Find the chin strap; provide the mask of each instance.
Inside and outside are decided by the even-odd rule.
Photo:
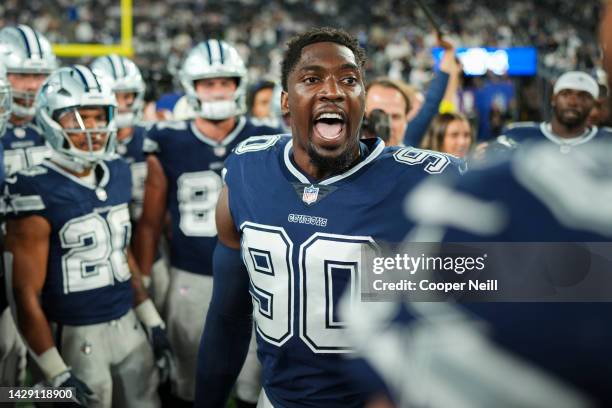
[[[214,101],[200,102],[200,110],[196,113],[200,116],[206,119],[217,120],[221,120],[236,116],[237,112],[236,106],[236,102],[232,100],[225,100],[221,101]]]

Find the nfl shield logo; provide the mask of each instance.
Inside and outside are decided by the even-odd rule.
[[[316,202],[318,197],[319,189],[319,188],[313,185],[304,188],[302,199],[305,204],[310,205]]]

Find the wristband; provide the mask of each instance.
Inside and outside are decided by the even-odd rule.
[[[150,298],[141,303],[134,309],[136,314],[138,318],[145,326],[149,327],[164,326],[164,323],[154,305]]]
[[[142,283],[145,289],[147,290],[150,288],[151,284],[151,276],[147,275],[142,275],[141,278]]]
[[[37,356],[34,356],[34,358],[44,375],[47,380],[51,380],[62,373],[67,371],[69,369],[66,365],[59,353],[56,347],[52,347],[41,354]]]

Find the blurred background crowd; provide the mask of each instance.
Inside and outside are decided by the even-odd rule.
[[[138,0],[133,6],[134,60],[141,69],[148,85],[147,100],[156,100],[165,93],[180,92],[180,86],[174,78],[183,56],[192,46],[206,38],[222,38],[237,46],[247,63],[251,83],[278,78],[283,45],[291,35],[313,25],[327,25],[344,28],[356,35],[366,50],[369,59],[367,67],[368,79],[382,75],[406,81],[417,90],[425,91],[434,74],[432,48],[436,46],[436,37],[424,14],[414,1],[400,0],[385,0],[376,2],[279,0],[273,1],[250,0],[212,1],[196,0]],[[488,122],[492,121],[490,104],[502,110],[501,115],[508,120],[543,120],[549,118],[548,102],[553,82],[560,73],[575,69],[589,72],[603,83],[602,72],[598,65],[600,57],[595,35],[601,4],[600,0],[544,0],[540,1],[468,0],[459,2],[424,0],[434,11],[452,43],[460,47],[498,47],[529,46],[537,48],[537,75],[505,78],[493,75],[463,77],[458,90],[460,110],[473,122],[481,140],[492,137]],[[94,43],[111,44],[120,42],[120,2],[116,0],[28,0],[28,8],[19,7],[20,0],[6,0],[0,6],[0,26],[26,23],[43,32],[55,43]],[[491,91],[490,84],[504,84],[502,92]]]

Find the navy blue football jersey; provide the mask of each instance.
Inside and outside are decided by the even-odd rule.
[[[170,242],[170,262],[172,266],[192,273],[212,275],[212,255],[217,239],[215,220],[215,208],[222,185],[221,174],[225,159],[236,145],[250,136],[279,133],[275,129],[255,126],[241,116],[234,130],[219,143],[202,134],[196,127],[193,121],[169,122],[160,122],[147,131],[144,147],[145,153],[153,153],[158,157],[168,181],[167,206],[171,218],[172,230]]]
[[[97,188],[72,175],[50,161],[21,171],[11,178],[7,178],[2,205],[9,219],[36,215],[45,218],[51,226],[46,277],[41,297],[41,304],[49,321],[72,325],[85,325],[109,321],[125,314],[132,306],[131,274],[127,262],[127,247],[131,234],[131,227],[128,207],[131,197],[130,171],[128,165],[121,159],[101,162],[96,168],[99,181]]]
[[[389,383],[405,406],[445,406],[444,397],[453,394],[453,405],[477,407],[500,406],[610,406],[612,399],[609,383],[612,373],[612,354],[609,347],[612,335],[609,317],[612,312],[612,304],[601,302],[499,303],[467,303],[461,304],[435,303],[405,305],[406,310],[379,309],[388,317],[374,316],[369,319],[364,308],[355,315],[371,333],[351,334],[360,344],[360,350]],[[612,210],[609,203],[612,192],[611,143],[594,142],[561,156],[557,147],[548,143],[530,144],[519,150],[507,160],[469,173],[449,185],[442,183],[423,183],[407,202],[409,217],[421,223],[412,236],[414,241],[479,242],[599,242],[612,239]],[[377,351],[380,344],[395,345],[393,356],[406,356],[385,361]],[[589,263],[572,258],[566,260],[576,263],[576,271]],[[415,387],[414,378],[428,379]],[[526,272],[537,280],[537,270]],[[517,271],[517,280],[521,278],[522,271]]]
[[[366,391],[355,384],[347,373],[348,362],[341,357],[351,351],[344,334],[344,323],[338,314],[338,300],[347,289],[359,300],[358,286],[362,253],[376,252],[381,244],[396,244],[403,239],[411,225],[402,215],[405,195],[418,183],[430,174],[457,172],[459,163],[455,158],[439,153],[410,148],[386,148],[380,139],[361,141],[362,161],[344,173],[316,182],[298,169],[292,158],[292,140],[289,136],[252,137],[238,146],[226,162],[225,181],[228,187],[229,207],[237,230],[241,235],[241,253],[250,278],[258,345],[258,355],[263,367],[263,386],[272,404],[279,407],[360,407],[364,405]]]
[[[142,209],[144,198],[144,188],[147,172],[146,156],[143,149],[146,131],[144,127],[140,126],[134,126],[132,135],[127,139],[123,141],[118,141],[116,149],[117,153],[130,165],[132,185],[132,201],[130,205],[130,212],[132,221],[136,222],[142,213]]]
[[[459,304],[436,302],[397,303],[377,302],[357,305],[351,312],[348,320],[350,337],[359,353],[386,382],[397,407],[464,407],[479,408],[502,407],[607,407],[612,405],[612,393],[609,383],[612,373],[612,353],[609,346],[612,336],[609,320],[612,310],[612,303],[469,303]],[[367,369],[354,373],[366,379],[372,377]]]
[[[516,151],[510,158],[483,168],[470,171],[450,185],[431,183],[421,185],[408,201],[409,217],[425,226],[443,227],[445,233],[440,239],[449,242],[478,241],[505,242],[583,242],[606,241],[608,236],[612,235],[612,223],[601,221],[611,219],[612,215],[608,201],[609,181],[612,177],[612,166],[607,163],[612,144],[595,142],[566,154],[560,154],[556,147],[547,143],[530,144]]]
[[[612,141],[612,129],[606,127],[600,128],[594,126],[587,129],[584,134],[570,139],[562,138],[553,133],[550,123],[544,122],[539,123],[533,122],[520,122],[509,125],[502,131],[501,140],[508,139],[512,142],[520,144],[527,141],[536,142],[549,141],[557,145],[562,153],[566,153],[593,140],[608,140]]]
[[[32,124],[28,124],[23,126],[18,126],[8,123],[6,131],[1,140],[4,150],[4,168],[7,176],[15,173],[20,170],[39,164],[51,155],[51,150],[46,144],[40,130]]]

